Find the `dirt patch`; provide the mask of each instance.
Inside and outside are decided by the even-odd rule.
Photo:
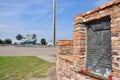
[[[48,76],[50,79],[51,80],[57,80],[56,73],[56,66],[52,67],[48,72]]]
[[[31,78],[27,80],[57,80],[56,73],[56,66],[53,67],[49,69],[47,74],[49,75],[45,78]]]

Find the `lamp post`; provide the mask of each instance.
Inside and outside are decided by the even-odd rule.
[[[54,47],[56,44],[56,0],[53,0],[53,24],[52,22],[53,30],[53,40],[52,40]]]

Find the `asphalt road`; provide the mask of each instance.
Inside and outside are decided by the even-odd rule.
[[[34,47],[36,48],[32,47],[22,47],[8,46],[0,46],[0,56],[36,56],[47,61],[52,62],[56,62],[56,57],[53,57],[56,55],[57,49],[55,47],[47,48],[38,48]]]

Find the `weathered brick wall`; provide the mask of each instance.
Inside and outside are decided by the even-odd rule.
[[[111,42],[112,48],[112,61],[113,75],[114,79],[112,80],[120,80],[120,4],[116,4],[114,7],[113,11],[113,15],[111,15],[111,36],[112,44]]]
[[[57,80],[91,80],[92,77],[92,79],[93,80],[101,80],[99,79],[82,74],[79,73],[80,68],[83,63],[81,60],[82,58],[81,59],[80,55],[58,55],[57,58]]]
[[[69,55],[73,54],[73,40],[59,40],[57,43],[57,49],[58,47],[57,52],[59,56],[59,54],[62,55]]]
[[[112,51],[111,49],[112,57],[112,67],[113,73],[112,71],[113,80],[120,80],[120,0],[114,0],[97,8],[93,10],[83,14],[79,14],[74,17],[74,25],[73,40],[67,41],[58,41],[58,47],[57,64],[57,79],[60,80],[101,80],[100,78],[96,78],[80,73],[79,72],[81,68],[85,68],[86,61],[87,47],[86,27],[85,27],[84,23],[95,20],[99,19],[103,17],[110,16],[111,20],[111,43]]]
[[[73,39],[73,46],[74,54],[79,54],[79,55],[83,54],[83,56],[86,52],[86,38],[87,40],[86,35],[86,29],[83,24],[77,24],[74,26]]]

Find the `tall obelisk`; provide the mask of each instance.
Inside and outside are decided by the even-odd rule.
[[[53,0],[53,24],[52,22],[53,30],[53,42],[52,40],[54,47],[56,44],[56,0]]]

